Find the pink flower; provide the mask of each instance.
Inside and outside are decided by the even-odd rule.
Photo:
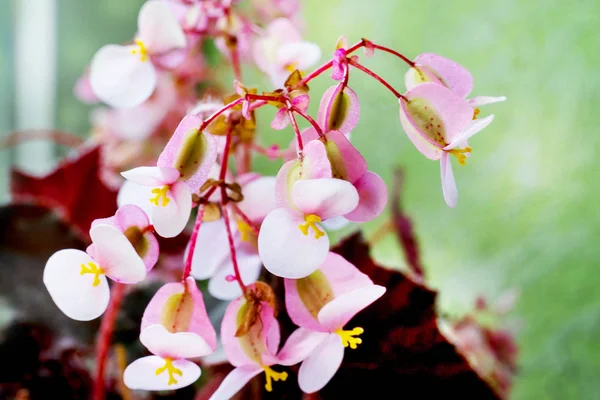
[[[103,314],[109,302],[110,292],[107,277],[117,282],[128,284],[134,284],[143,280],[158,258],[158,244],[155,237],[148,229],[148,220],[143,211],[134,206],[127,206],[118,210],[114,217],[93,222],[90,232],[92,243],[85,252],[73,249],[60,250],[51,256],[45,266],[43,280],[52,298],[60,310],[72,319],[84,321],[92,320]]]
[[[342,362],[345,347],[356,348],[362,341],[357,337],[365,331],[359,327],[345,331],[344,326],[359,312],[375,301],[385,293],[385,287],[374,285],[368,276],[364,274],[338,254],[330,252],[320,268],[307,277],[297,280],[285,279],[285,301],[288,314],[294,323],[300,326],[290,337],[279,353],[279,362],[283,365],[292,365],[302,361],[298,377],[300,389],[306,393],[313,393],[323,388],[335,374]]]
[[[319,223],[328,219],[348,214],[355,209],[359,201],[359,195],[352,184],[344,180],[332,178],[332,167],[328,160],[324,143],[316,140],[309,143],[305,148],[303,161],[295,160],[287,162],[280,170],[277,177],[276,197],[279,207],[268,214],[261,227],[258,239],[258,249],[265,268],[275,275],[288,278],[302,278],[316,270],[326,257],[329,250],[329,238]]]
[[[143,5],[138,16],[138,33],[134,45],[123,46],[117,45],[107,45],[101,48],[95,55],[90,66],[90,84],[94,92],[101,100],[114,107],[131,107],[141,103],[151,95],[156,85],[156,71],[153,63],[159,61],[159,57],[166,56],[173,50],[185,48],[186,44],[186,38],[174,14],[165,2],[158,0],[150,0]]]
[[[301,71],[314,65],[321,58],[321,53],[320,49],[316,44],[304,41],[296,28],[289,19],[279,18],[270,23],[266,29],[265,34],[254,41],[253,48],[254,59],[259,69],[269,75],[273,83],[277,87],[281,87],[287,78],[293,71],[297,69]]]
[[[202,294],[197,287],[193,278],[188,277],[184,283],[170,283],[163,286],[155,295],[147,307],[142,320],[141,342],[154,355],[141,358],[135,361],[125,369],[123,378],[125,385],[131,389],[156,390],[171,390],[187,386],[197,380],[201,373],[200,368],[194,363],[185,359],[205,356],[214,352],[217,346],[216,333],[208,317],[204,304]]]
[[[405,82],[407,91],[424,82],[432,82],[446,87],[462,98],[466,98],[473,89],[473,78],[470,72],[461,65],[454,61],[433,53],[422,53],[414,59],[415,67],[408,70],[405,76]],[[479,96],[466,101],[473,107],[499,102],[506,100],[504,96],[499,97]]]
[[[353,90],[343,83],[339,83],[326,90],[321,99],[319,107],[317,122],[325,131],[337,130],[345,134],[349,134],[357,124],[360,117],[360,106],[358,97]]]
[[[164,237],[175,237],[186,227],[192,207],[192,193],[200,189],[208,177],[217,156],[216,144],[212,135],[207,135],[197,129],[203,124],[201,118],[194,116],[186,116],[181,122],[158,159],[156,167],[140,167],[121,173],[125,178],[149,189],[143,191],[147,200],[154,206],[150,215],[157,233]],[[139,201],[139,194],[134,198],[126,199],[120,201],[135,203]],[[128,191],[133,195],[134,190]]]
[[[211,397],[210,400],[224,400],[229,399],[254,377],[263,372],[266,376],[266,391],[272,391],[272,381],[287,380],[288,372],[276,372],[271,367],[279,362],[277,354],[280,340],[280,329],[272,308],[267,301],[261,301],[252,297],[250,301],[243,296],[229,303],[221,327],[221,340],[229,362],[235,367],[223,381],[220,386]],[[249,318],[255,318],[254,323],[244,332],[239,331]],[[248,290],[254,290],[253,285]]]
[[[436,83],[428,82],[416,86],[408,91],[404,96],[406,100],[400,97],[400,120],[409,138],[421,153],[432,160],[441,160],[441,176],[444,199],[450,207],[456,207],[458,195],[450,161],[450,154],[455,155],[461,165],[466,164],[466,159],[472,150],[466,141],[493,121],[493,114],[483,119],[473,119],[474,115],[473,107],[446,87]]]

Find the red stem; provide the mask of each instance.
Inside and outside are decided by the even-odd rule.
[[[295,106],[291,106],[291,110],[295,112],[309,122],[314,128],[321,138],[325,137],[322,129],[314,119],[307,114],[305,113]]]
[[[236,81],[237,80],[241,82],[242,80],[239,55],[238,49],[236,44],[236,46],[231,48],[231,57],[233,70]]]
[[[235,100],[230,103],[229,103],[219,110],[217,111],[206,120],[202,123],[199,129],[200,132],[204,130],[208,125],[220,115],[226,111],[242,103],[245,99],[243,97]]]
[[[401,98],[408,101],[405,97],[396,90],[386,81],[378,75],[372,71],[350,58],[348,58],[348,63],[370,76],[380,82],[384,86],[392,92],[397,98]]]
[[[415,63],[402,54],[392,49],[370,42],[371,46],[375,49],[377,49],[394,55],[401,59],[405,62],[411,67],[415,67]]]
[[[112,335],[114,326],[120,305],[124,296],[125,290],[125,285],[120,283],[115,283],[112,287],[110,300],[107,309],[103,315],[99,332],[96,343],[96,375],[94,383],[93,394],[92,398],[95,400],[105,400],[105,384],[104,379],[105,365],[110,348]]]
[[[185,283],[185,281],[190,275],[191,271],[194,252],[196,246],[197,238],[202,222],[204,214],[205,209],[203,205],[200,205],[198,208],[197,216],[195,221],[193,230],[190,239],[190,244],[187,255],[183,272],[182,277],[182,282]]]
[[[297,145],[297,153],[299,158],[302,159],[303,157],[303,142],[299,128],[293,112],[292,109],[291,105],[288,101],[288,107],[289,107],[287,111],[289,117],[295,133]]]
[[[258,235],[259,231],[259,230],[253,223],[245,213],[234,203],[232,203],[231,206],[236,214],[251,228],[254,233]]]

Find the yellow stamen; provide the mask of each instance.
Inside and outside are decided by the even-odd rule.
[[[238,229],[240,233],[242,242],[243,241],[249,241],[252,234],[253,235],[254,234],[254,230],[252,228],[249,224],[242,220],[239,220],[237,223]]]
[[[480,110],[479,108],[474,108],[474,114],[472,119],[474,120],[477,119],[478,114],[479,116]]]
[[[472,147],[468,146],[462,149],[453,149],[448,151],[448,152],[456,157],[460,165],[466,165],[467,155],[468,154],[472,152]]]
[[[344,347],[349,347],[352,349],[356,349],[358,345],[362,343],[362,339],[355,337],[364,333],[364,329],[360,327],[356,327],[351,330],[347,330],[339,329],[335,332],[340,336],[343,342]]]
[[[176,384],[179,382],[175,379],[174,375],[178,375],[181,376],[183,375],[181,370],[173,366],[173,360],[168,358],[165,359],[165,364],[163,367],[156,369],[155,373],[156,375],[157,376],[161,374],[165,371],[167,371],[169,376],[168,385]]]
[[[266,377],[266,381],[265,388],[268,392],[272,392],[272,381],[286,381],[288,374],[286,371],[281,372],[277,372],[267,366],[263,366],[263,369],[265,373]]]
[[[150,198],[150,203],[154,205],[155,206],[159,206],[159,201],[162,199],[162,203],[160,206],[165,207],[170,203],[170,199],[166,196],[170,188],[170,186],[166,185],[165,186],[158,188],[154,188],[151,193],[155,195],[155,196]]]
[[[140,56],[140,60],[145,63],[148,59],[148,51],[145,45],[141,40],[137,39],[135,41],[137,48],[131,50],[132,55],[133,54],[139,54]]]
[[[305,224],[301,224],[298,226],[304,235],[308,236],[310,227],[313,229],[315,235],[315,239],[318,239],[326,234],[320,229],[316,223],[321,222],[321,218],[314,214],[310,214],[306,216],[304,218],[306,222]]]
[[[296,62],[291,62],[293,63],[286,64],[284,68],[285,68],[285,70],[291,73],[294,72],[297,68],[298,63]]]
[[[93,281],[92,286],[98,286],[100,283],[99,275],[103,275],[106,272],[95,263],[93,262],[88,262],[86,266],[86,264],[81,264],[81,268],[80,275],[84,275],[89,273],[95,275]]]

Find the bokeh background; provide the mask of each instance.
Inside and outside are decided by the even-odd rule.
[[[402,204],[412,217],[421,243],[429,283],[440,291],[440,310],[457,316],[471,309],[474,298],[481,293],[493,299],[513,287],[522,293],[513,315],[519,319],[518,342],[522,348],[513,399],[600,399],[600,276],[597,269],[600,259],[599,171],[597,153],[600,149],[600,3],[595,0],[505,0],[501,1],[469,0],[439,1],[431,0],[305,0],[306,38],[321,45],[325,54],[332,49],[339,34],[346,34],[351,42],[364,37],[399,50],[411,58],[422,52],[435,52],[459,61],[475,75],[475,95],[507,95],[508,101],[482,110],[497,115],[493,124],[470,142],[474,150],[466,167],[455,166],[460,197],[457,209],[446,208],[441,194],[438,164],[427,160],[413,148],[400,127],[397,102],[385,89],[355,72],[350,85],[359,95],[363,106],[360,123],[353,133],[353,142],[362,151],[370,166],[390,184],[394,168],[402,166],[407,174]],[[53,108],[52,116],[39,116],[33,108],[23,124],[17,92],[17,64],[32,71],[45,66],[37,63],[23,66],[16,61],[17,51],[44,52],[42,37],[38,45],[19,50],[17,36],[28,30],[19,20],[19,0],[0,1],[0,135],[18,128],[55,128],[84,135],[89,131],[89,107],[78,102],[72,95],[73,85],[99,46],[128,40],[133,34],[141,0],[55,1],[55,58],[49,87]],[[35,156],[40,148],[30,147],[25,150],[0,150],[2,200],[8,200],[6,176],[10,163],[18,163],[29,169],[46,168],[44,158]],[[406,66],[391,56],[379,54],[364,62],[400,89]],[[391,267],[402,268],[404,261],[393,237],[384,238],[374,249],[377,260]],[[264,130],[264,141],[286,143],[289,136]],[[332,82],[323,76],[312,85],[312,93],[322,93]],[[266,80],[254,72],[246,73],[248,86],[267,84]],[[261,171],[274,173],[279,165],[263,159],[256,161]],[[386,216],[363,227],[368,237],[385,221]],[[51,158],[60,153],[51,148]]]

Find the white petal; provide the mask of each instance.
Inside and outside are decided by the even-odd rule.
[[[275,188],[276,180],[275,176],[267,176],[265,177],[260,177],[243,186],[244,199],[238,203],[239,208],[246,214],[251,221],[261,223],[267,214],[276,208]]]
[[[213,276],[216,271],[224,264],[229,256],[229,252],[228,237],[223,220],[208,222],[203,222],[199,229],[194,251],[191,274],[195,278],[201,280],[207,279]]]
[[[43,275],[43,280],[52,298],[60,310],[70,318],[77,320],[84,321],[95,319],[104,312],[109,302],[110,292],[106,278],[102,275],[99,276],[100,283],[93,287],[94,274],[80,274],[82,264],[86,265],[94,261],[88,254],[82,251],[73,249],[59,250],[50,257],[46,264]]]
[[[464,131],[449,144],[443,150],[450,150],[460,146],[460,144],[464,143],[471,137],[475,134],[479,132],[489,125],[494,119],[494,115],[491,115],[485,118],[474,120]]]
[[[337,217],[331,218],[324,221],[321,224],[328,230],[334,231],[343,229],[344,228],[351,222],[343,216],[339,216]]]
[[[204,356],[211,354],[213,350],[209,344],[198,334],[190,332],[177,332],[175,333],[169,332],[163,325],[158,324],[151,325],[142,330],[140,337],[140,342],[151,352],[164,358],[178,359],[183,358],[192,358]]]
[[[161,186],[171,184],[177,181],[180,175],[179,171],[175,168],[163,167],[150,167],[146,166],[144,167],[138,167],[122,172],[121,175],[127,179],[138,184],[148,186]]]
[[[150,223],[152,223],[151,217],[153,206],[149,200],[152,196],[153,187],[139,184],[129,180],[127,180],[122,184],[117,197],[117,202],[118,208],[128,204],[136,205],[142,209],[150,219]]]
[[[181,371],[182,375],[174,374],[177,383],[169,385],[169,375],[167,371],[164,371],[158,375],[156,373],[157,370],[164,367],[166,362],[163,358],[156,356],[147,356],[136,360],[125,369],[123,376],[123,382],[129,388],[135,390],[175,390],[189,385],[195,382],[201,376],[201,369],[194,363],[187,360],[176,360],[172,362],[173,366]]]
[[[477,96],[466,101],[472,106],[475,107],[506,101],[506,97],[504,96],[492,97],[494,96]]]
[[[340,336],[332,332],[320,345],[301,365],[299,371],[298,382],[301,389],[304,393],[313,393],[323,388],[331,379],[340,367],[344,354],[344,347]]]
[[[317,269],[326,258],[329,248],[329,239],[327,234],[316,239],[313,230],[309,228],[308,235],[304,235],[299,226],[305,222],[301,215],[285,208],[279,208],[268,214],[261,227],[258,239],[258,247],[260,256],[266,269],[275,275],[286,278],[298,279],[309,275]]]
[[[440,161],[441,172],[441,176],[443,195],[447,205],[453,208],[457,206],[458,196],[456,184],[453,173],[449,153],[443,151]]]
[[[185,35],[175,15],[170,8],[164,1],[158,0],[150,0],[143,5],[138,16],[138,22],[139,38],[144,44],[151,54],[160,54],[178,48],[183,48],[187,45]]]
[[[95,253],[98,257],[102,267],[108,277],[118,282],[129,284],[133,284],[145,279],[147,270],[143,261],[125,235],[120,231],[112,226],[104,224],[96,224],[90,230],[90,236],[95,247]]]
[[[192,196],[188,186],[185,182],[176,182],[171,188],[168,196],[171,200],[168,205],[164,207],[160,206],[154,206],[152,213],[152,219],[156,232],[161,236],[167,238],[175,237],[181,233],[187,224],[191,213],[192,203]]]
[[[308,329],[300,327],[291,334],[282,348],[278,355],[279,363],[281,365],[294,365],[308,358],[323,341],[329,337],[330,333],[328,332],[318,332]]]
[[[209,400],[229,400],[253,378],[264,370],[258,365],[246,365],[244,366],[238,367],[231,371],[225,378],[217,390],[212,395]]]
[[[214,297],[221,300],[232,300],[242,295],[238,282],[234,280],[233,281],[227,280],[227,276],[234,275],[233,265],[228,252],[226,261],[222,267],[218,269],[209,282],[208,289],[210,294]],[[258,254],[247,254],[238,250],[237,259],[241,277],[246,286],[257,281],[261,271],[262,262]]]
[[[318,45],[308,42],[297,42],[295,43],[288,43],[281,46],[277,51],[277,58],[279,63],[284,66],[287,65],[294,65],[295,69],[303,70],[310,67],[319,61],[321,55],[321,51]]]
[[[300,180],[295,183],[292,188],[292,201],[305,215],[314,214],[320,217],[324,220],[347,214],[355,209],[359,202],[359,196],[357,190],[350,182],[339,179],[331,178],[319,179]]]
[[[346,323],[359,312],[381,297],[386,291],[385,287],[377,285],[370,285],[353,291],[352,291],[339,296],[325,305],[318,313],[318,319],[321,324],[331,331],[343,328]]]
[[[95,94],[104,102],[114,107],[132,107],[141,103],[150,97],[156,85],[156,72],[153,65],[149,60],[141,61],[140,56],[132,53],[137,46],[128,46],[108,45],[101,48],[95,55],[90,65],[90,84]]]

